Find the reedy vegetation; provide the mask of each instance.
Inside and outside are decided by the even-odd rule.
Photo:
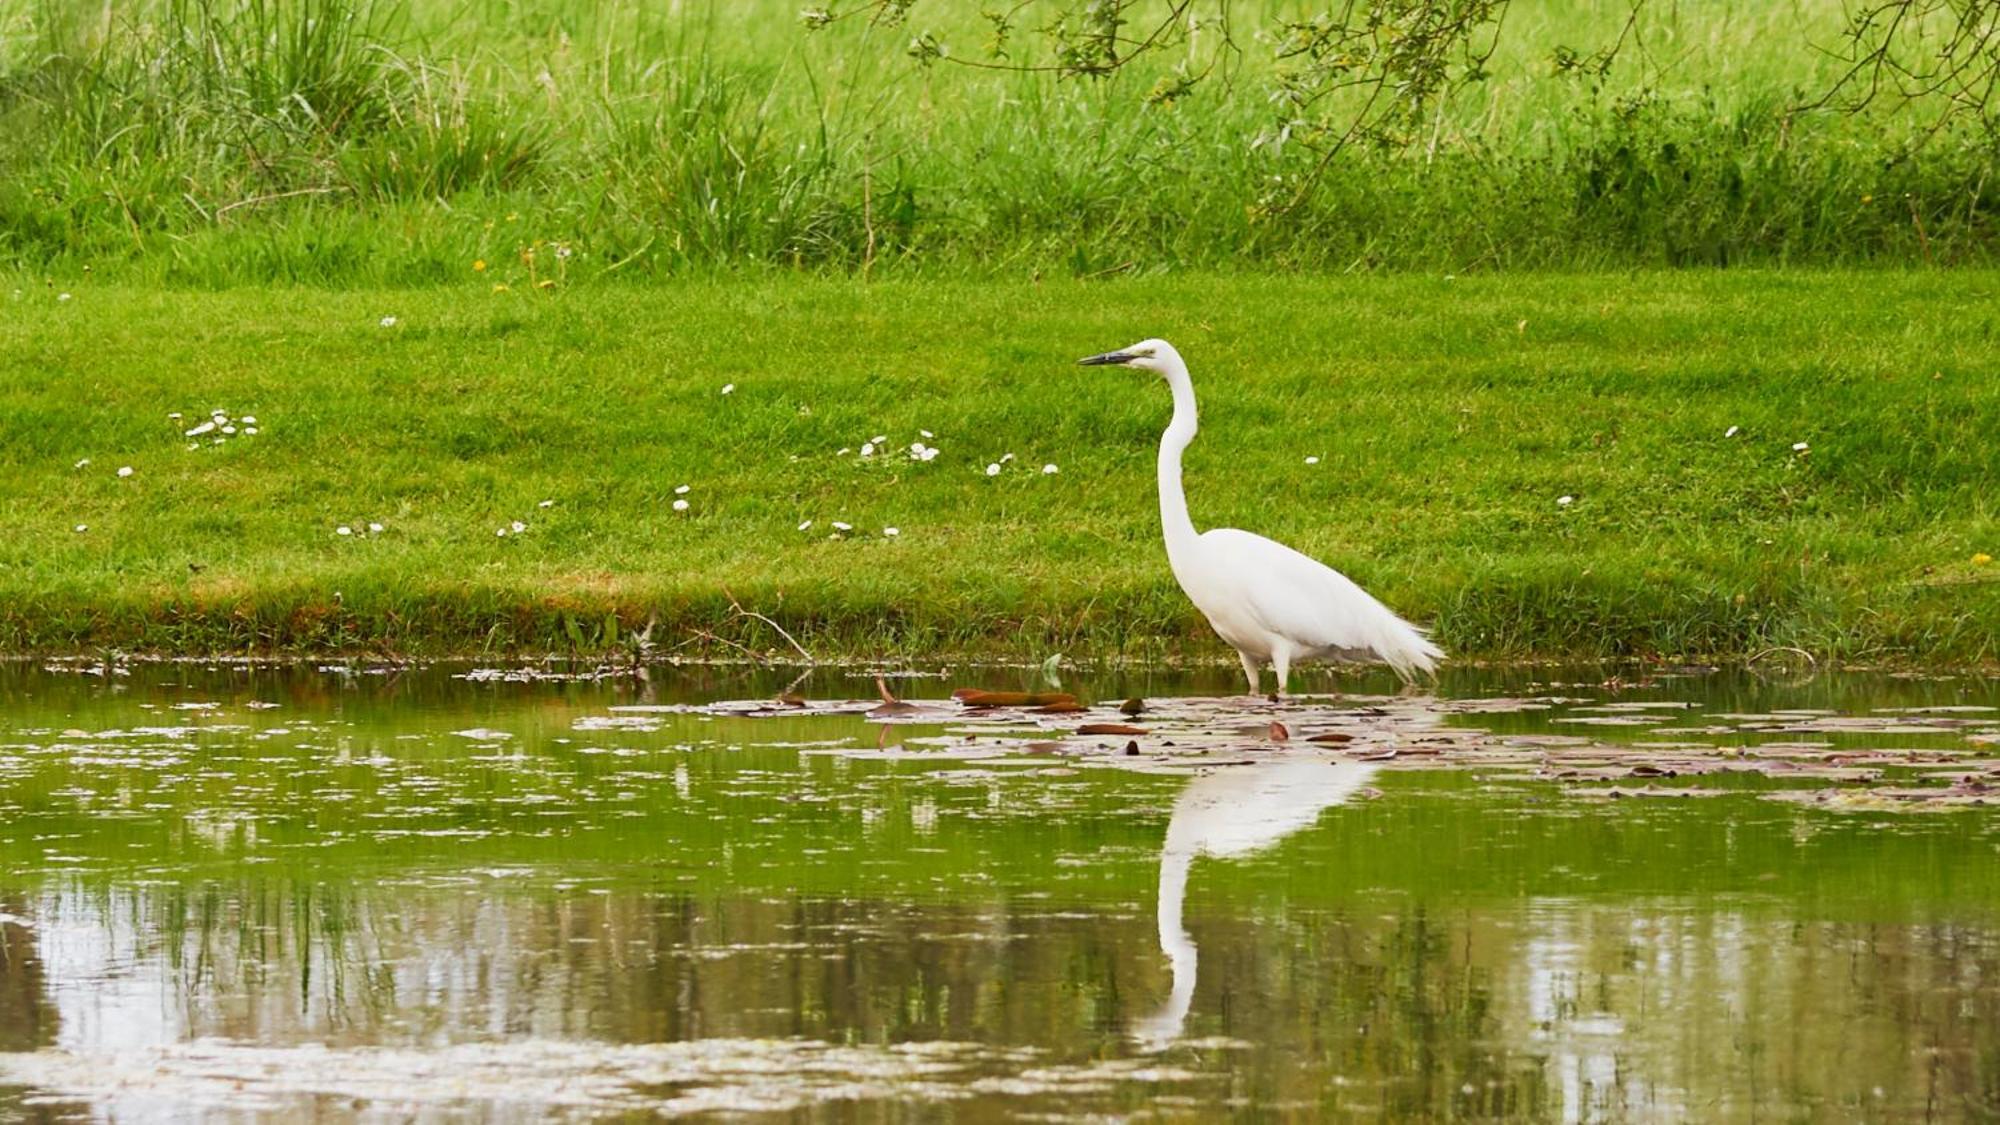
[[[1472,11],[1463,50],[1374,72],[1361,40],[1309,36],[1286,5],[1034,4],[1015,13],[1000,57],[993,24],[965,5],[870,5],[811,31],[790,3],[702,6],[482,0],[151,0],[129,5],[0,0],[0,264],[63,277],[94,270],[206,286],[271,280],[405,285],[468,277],[474,261],[516,261],[558,242],[574,257],[533,262],[535,281],[751,268],[1092,274],[1117,268],[1472,269],[1735,263],[1988,262],[1995,247],[1991,122],[1950,88],[1860,103],[1841,52],[1848,17],[1830,1],[1747,7],[1717,0],[1650,6],[1379,0],[1368,12]],[[1109,65],[1079,14],[1109,12],[1138,30],[1170,26],[1161,46]],[[1357,72],[1389,75],[1396,113],[1366,118],[1369,87],[1347,81]],[[1939,26],[1938,4],[1925,0],[1906,27]],[[1364,24],[1372,49],[1413,42]],[[1048,61],[1056,74],[1008,71]]]

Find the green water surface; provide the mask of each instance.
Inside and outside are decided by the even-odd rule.
[[[1174,1119],[1953,1120],[2000,1115],[2000,818],[1983,805],[1933,813],[1842,812],[1770,800],[1771,777],[1704,781],[1724,796],[1611,800],[1519,771],[1426,770],[1277,751],[1246,767],[1158,771],[1046,756],[966,761],[936,751],[950,725],[886,726],[857,715],[746,717],[665,708],[775,695],[785,680],[715,668],[535,683],[467,677],[468,669],[169,667],[0,669],[0,1119],[539,1120],[725,1111],[831,1121],[972,1121],[1128,1115]],[[1564,703],[1450,720],[1506,736],[1558,733],[1614,740],[1747,738],[1722,717],[1773,711],[1863,717],[1925,709],[1963,724],[1924,732],[1788,735],[1847,747],[1957,747],[2000,724],[2000,684],[1973,678],[1820,677],[1784,684],[1719,673],[1583,686],[1515,672],[1450,680],[1453,696],[1544,696]],[[1108,677],[1069,686],[1089,698],[1227,693],[1222,677]],[[1570,723],[1605,701],[1687,703],[1646,724],[1603,729]],[[822,669],[798,689],[817,699],[872,696],[868,678]],[[1008,671],[897,681],[905,696],[941,697],[960,682],[1020,681]]]

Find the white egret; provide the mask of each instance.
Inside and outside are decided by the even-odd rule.
[[[1425,635],[1334,569],[1271,539],[1238,529],[1220,528],[1197,534],[1190,519],[1182,486],[1181,455],[1197,433],[1195,396],[1186,365],[1176,350],[1163,340],[1150,339],[1121,350],[1079,360],[1084,366],[1117,365],[1148,370],[1164,377],[1173,393],[1173,418],[1162,436],[1158,457],[1159,500],[1168,562],[1179,584],[1225,642],[1237,650],[1253,696],[1258,692],[1261,664],[1268,661],[1275,670],[1278,693],[1284,692],[1293,660],[1368,653],[1392,666],[1404,678],[1431,671],[1444,654]]]

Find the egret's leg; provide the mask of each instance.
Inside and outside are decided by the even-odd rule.
[[[1276,676],[1276,684],[1275,695],[1282,698],[1288,687],[1288,674],[1290,658],[1290,654],[1286,649],[1279,647],[1273,652],[1272,659]]]
[[[1248,653],[1239,651],[1239,657],[1249,685],[1249,693],[1254,696],[1258,694],[1260,671],[1257,661]]]

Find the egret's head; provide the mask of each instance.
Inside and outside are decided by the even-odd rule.
[[[1142,369],[1164,375],[1179,358],[1177,353],[1171,345],[1161,339],[1149,339],[1119,350],[1085,358],[1077,362],[1085,366],[1118,365]]]

